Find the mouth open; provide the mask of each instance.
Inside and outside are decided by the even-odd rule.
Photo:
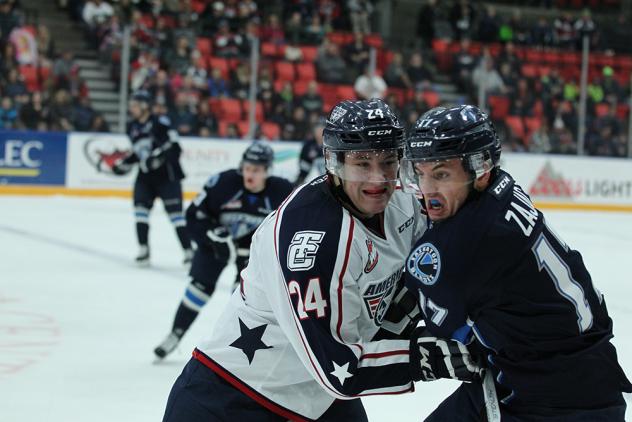
[[[363,189],[362,192],[366,195],[372,197],[378,197],[386,193],[387,192],[387,188],[383,187],[379,188]]]
[[[443,204],[440,200],[435,198],[432,198],[427,200],[427,205],[428,209],[436,211],[443,209],[444,205]]]

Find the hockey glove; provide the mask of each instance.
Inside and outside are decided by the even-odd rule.
[[[162,166],[165,161],[165,154],[164,150],[156,150],[146,158],[140,161],[140,170],[144,173],[155,170]]]
[[[212,248],[215,258],[219,260],[226,261],[230,258],[230,243],[233,242],[228,229],[223,226],[219,226],[207,231],[207,237],[209,241],[209,246]]]
[[[476,379],[480,379],[481,368],[475,363],[466,347],[458,341],[430,336],[425,327],[418,327],[413,334],[410,345],[410,362],[414,381],[430,381],[442,378],[450,378],[470,382]]]
[[[122,158],[121,158],[117,159],[113,164],[112,163],[111,170],[113,174],[121,176],[125,175],[131,171],[132,167],[132,165],[128,163]]]

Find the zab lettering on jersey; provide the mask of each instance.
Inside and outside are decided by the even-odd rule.
[[[409,273],[426,285],[432,285],[436,283],[440,273],[441,265],[440,254],[436,247],[430,243],[423,243],[414,250],[407,262],[407,268]]]
[[[385,298],[390,297],[393,291],[395,286],[400,279],[404,270],[403,267],[396,272],[389,276],[388,278],[368,284],[362,295],[369,315],[374,320],[377,325],[381,325],[388,306],[390,304],[390,300],[385,300]]]
[[[315,261],[315,256],[325,235],[325,232],[319,231],[300,231],[295,233],[289,246],[287,257],[287,269],[294,271],[306,271],[314,267]]]
[[[514,209],[507,210],[505,217],[506,221],[513,221],[518,225],[525,236],[530,236],[537,221],[538,217],[538,212],[530,201],[529,197],[516,186],[513,188],[513,194],[515,201],[510,202],[510,207]]]

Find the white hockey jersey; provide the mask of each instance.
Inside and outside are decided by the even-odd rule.
[[[211,338],[197,347],[194,356],[234,386],[269,409],[291,420],[314,420],[321,416],[336,399],[351,399],[374,394],[395,394],[413,391],[410,373],[408,340],[389,340],[371,341],[381,326],[393,331],[404,327],[386,327],[382,320],[401,276],[408,253],[425,228],[418,201],[411,195],[396,191],[385,211],[383,221],[385,239],[367,229],[363,223],[347,211],[332,195],[325,175],[294,191],[277,211],[269,215],[254,234],[249,264],[241,273],[242,281],[240,289],[236,290],[216,326]]]

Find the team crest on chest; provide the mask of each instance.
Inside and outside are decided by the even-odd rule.
[[[409,273],[426,285],[431,285],[435,284],[439,276],[441,267],[440,254],[434,245],[430,243],[424,243],[415,249],[409,258],[407,264],[407,268]]]
[[[238,209],[242,207],[242,201],[240,200],[234,200],[230,201],[221,206],[222,209]]]
[[[368,274],[374,269],[377,264],[379,258],[379,254],[371,239],[367,239],[366,242],[368,253],[368,257],[367,262],[364,268],[364,272]]]
[[[363,293],[363,299],[369,315],[374,320],[377,325],[381,325],[385,313],[391,300],[385,300],[385,298],[389,298],[401,276],[403,272],[403,268],[402,268],[384,280],[369,283]]]

